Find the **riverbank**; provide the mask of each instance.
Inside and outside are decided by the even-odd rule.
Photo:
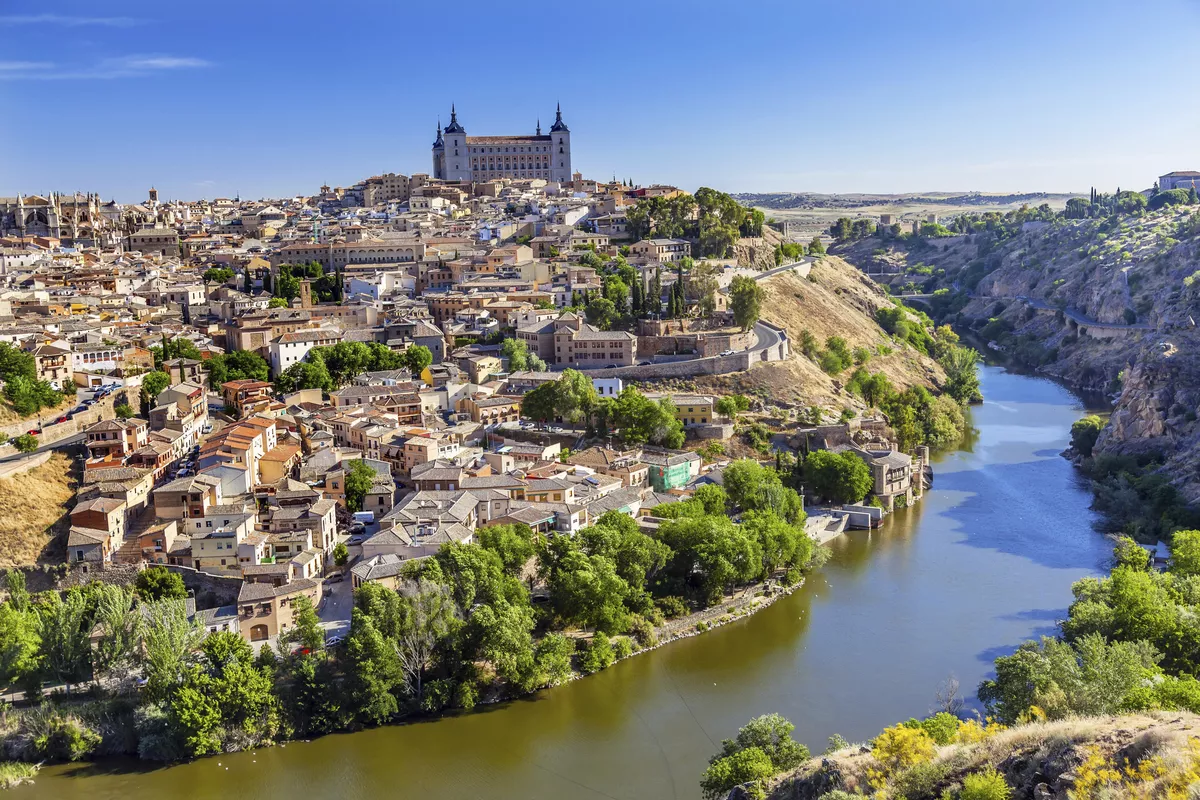
[[[32,783],[40,768],[39,764],[11,761],[1,761],[0,766],[0,790],[11,789],[26,783]]]
[[[797,723],[796,737],[818,753],[833,733],[863,742],[894,722],[927,713],[939,684],[952,672],[968,695],[990,671],[995,657],[1048,630],[1066,614],[1074,581],[1096,573],[1111,554],[1111,544],[1093,531],[1090,498],[1071,465],[1057,455],[1068,445],[1070,425],[1082,414],[1080,401],[1054,382],[987,367],[981,369],[985,402],[970,409],[973,433],[958,449],[933,455],[938,480],[918,506],[895,512],[883,529],[850,532],[830,543],[831,559],[789,594],[704,636],[686,636],[589,676],[479,711],[363,730],[156,769],[132,760],[44,767],[35,784],[11,790],[13,800],[157,800],[167,794],[209,798],[235,791],[244,800],[289,800],[297,795],[366,797],[403,791],[451,800],[550,800],[615,797],[625,800],[696,800],[707,759],[752,716],[776,711]]]

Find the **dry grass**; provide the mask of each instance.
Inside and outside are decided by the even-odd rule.
[[[1166,776],[1197,769],[1197,739],[1200,735],[1200,717],[1186,712],[1146,712],[1124,716],[1078,718],[1027,724],[1004,730],[980,742],[941,746],[932,765],[942,765],[933,797],[937,797],[941,790],[959,785],[964,777],[990,766],[1003,773],[1015,797],[1031,797],[1037,784],[1047,784],[1055,797],[1065,798],[1089,753],[1101,757],[1105,763],[1125,773],[1149,758],[1158,758],[1167,768],[1155,778],[1160,784]],[[814,800],[832,788],[866,791],[870,784],[870,772],[880,766],[870,753],[857,745],[808,762],[792,773],[773,780],[770,800]],[[1109,787],[1114,800],[1134,795],[1143,798],[1159,796],[1148,783],[1141,792],[1132,792],[1131,785]]]
[[[894,350],[889,356],[873,355],[865,367],[872,372],[883,371],[900,390],[914,384],[930,387],[944,381],[944,373],[935,362],[912,349],[893,342],[874,320],[877,309],[890,305],[890,301],[872,281],[840,258],[829,257],[815,264],[810,279],[803,279],[793,273],[783,273],[765,281],[766,298],[763,303],[763,319],[786,328],[792,344],[792,357],[786,361],[757,365],[747,372],[724,376],[702,376],[695,380],[697,391],[726,392],[736,391],[782,402],[838,408],[845,406],[861,407],[863,403],[842,390],[842,385],[853,370],[849,369],[839,376],[830,377],[800,351],[802,331],[809,330],[822,348],[828,336],[842,336],[851,348],[865,347],[876,354],[881,344]]]
[[[22,416],[18,414],[9,402],[0,394],[0,425],[5,425],[25,420],[36,421],[39,417],[44,418],[58,415],[67,411],[74,407],[78,401],[73,397],[69,398],[65,397],[55,408],[44,408],[40,411],[30,416]]]
[[[72,461],[66,456],[55,452],[46,463],[28,472],[0,480],[0,567],[31,564],[37,562],[59,562],[63,560],[66,532],[69,526],[69,511],[76,489]]]
[[[34,777],[39,771],[39,764],[11,761],[0,761],[0,790],[13,788],[24,783],[32,783]]]

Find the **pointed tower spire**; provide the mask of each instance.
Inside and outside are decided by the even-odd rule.
[[[540,120],[540,116],[537,121],[536,131],[536,135],[540,136],[542,135],[541,131]]]
[[[444,133],[464,134],[465,130],[457,119],[455,106],[452,102],[452,110],[450,122],[444,129]]]
[[[559,133],[557,132],[569,133],[569,130],[563,121],[561,110],[561,104],[556,104],[556,118],[555,122],[550,129],[550,133]]]

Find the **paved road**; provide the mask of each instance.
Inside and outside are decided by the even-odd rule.
[[[60,450],[83,442],[85,438],[85,434],[79,433],[46,445],[41,445],[32,453],[16,453],[6,456],[0,457],[0,463],[7,463],[18,460],[50,450]]]
[[[1149,331],[1154,329],[1151,325],[1142,323],[1129,324],[1100,322],[1089,317],[1070,307],[1061,309],[1066,317],[1081,325],[1105,329],[1118,329],[1141,330]],[[1056,307],[1048,304],[1042,300],[1025,296],[1017,296],[1013,298],[1006,298],[998,297],[993,299],[1002,300],[1012,299],[1024,301],[1033,307],[1044,310],[1060,310]]]
[[[321,623],[321,627],[325,629],[327,637],[337,634],[344,635],[349,631],[353,606],[353,591],[351,585],[351,581],[348,576],[344,581],[325,586],[322,604],[318,612]]]
[[[968,292],[969,297],[977,299],[1002,301],[1006,302],[1016,300],[1022,301],[1037,309],[1058,311],[1062,310],[1065,316],[1080,325],[1102,329],[1120,329],[1149,331],[1154,330],[1153,326],[1143,323],[1128,324],[1122,323],[1100,322],[1070,307],[1060,309],[1056,306],[1052,306],[1043,300],[1022,295],[1011,297],[983,295],[977,295],[972,292]],[[932,298],[933,294],[908,294],[895,296],[902,300],[926,300]]]

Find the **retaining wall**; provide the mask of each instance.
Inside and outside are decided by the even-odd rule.
[[[167,564],[166,569],[181,576],[186,588],[193,591],[197,602],[197,608],[209,608],[236,603],[242,580],[240,576],[226,576],[203,572],[186,566]]]

